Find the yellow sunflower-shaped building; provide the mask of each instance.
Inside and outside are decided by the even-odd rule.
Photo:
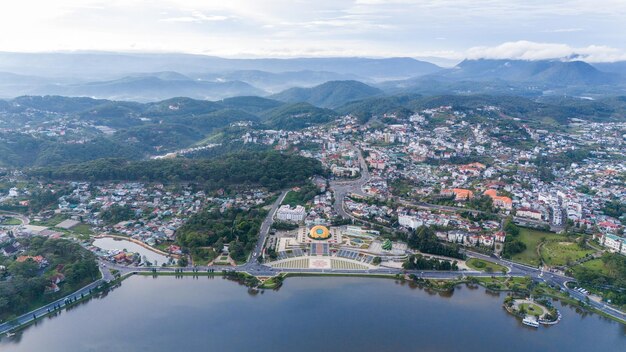
[[[331,235],[327,227],[320,225],[316,225],[311,228],[309,232],[309,237],[315,240],[325,240],[331,237]]]

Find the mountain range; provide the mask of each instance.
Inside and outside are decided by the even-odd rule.
[[[535,61],[478,59],[463,61],[451,68],[443,68],[430,63],[409,58],[371,59],[367,58],[230,59],[199,55],[173,54],[67,53],[30,54],[17,53],[0,53],[0,98],[11,98],[23,95],[51,95],[76,96],[144,102],[157,101],[180,96],[214,101],[237,96],[261,96],[287,102],[306,102],[319,107],[338,107],[351,101],[383,95],[412,94],[430,95],[451,94],[482,94],[538,97],[547,95],[600,97],[626,94],[626,62],[589,64],[581,61],[539,60]]]

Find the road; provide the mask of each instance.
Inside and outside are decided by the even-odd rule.
[[[10,225],[4,227],[18,226],[27,225],[30,223],[30,219],[22,214],[13,212],[5,211],[0,211],[0,215],[8,215],[18,219],[23,223],[19,225]]]
[[[131,275],[138,272],[168,272],[173,273],[180,269],[186,272],[228,271],[245,272],[257,276],[274,276],[280,273],[318,273],[341,274],[378,275],[415,274],[418,278],[429,279],[454,279],[460,276],[473,277],[510,277],[531,277],[534,281],[541,282],[558,287],[572,297],[588,304],[592,307],[606,314],[626,321],[626,314],[603,303],[590,300],[583,294],[567,287],[566,283],[575,279],[566,276],[544,271],[538,268],[470,251],[465,252],[467,256],[486,260],[510,268],[506,274],[471,271],[409,271],[401,269],[384,268],[361,270],[354,270],[332,269],[327,270],[315,269],[293,269],[273,268],[259,263],[258,259],[262,254],[264,245],[274,220],[274,216],[289,190],[283,190],[273,205],[261,226],[258,241],[246,264],[235,266],[199,266],[182,268],[166,267],[130,267],[99,261],[99,265],[103,278],[63,298],[23,315],[16,320],[19,326],[33,321],[33,315],[40,317],[56,306],[65,307],[64,299],[77,297],[88,292],[103,283],[112,281],[114,278],[109,269],[118,270],[121,276]],[[348,190],[362,187],[369,179],[369,172],[364,172],[359,180],[351,181],[347,183],[335,183],[335,187]],[[0,335],[16,327],[7,323],[0,324]],[[335,204],[340,204],[341,211],[343,211],[343,197],[338,203],[336,197]]]
[[[289,190],[283,190],[277,199],[273,204],[268,214],[262,224],[261,224],[259,236],[257,243],[248,261],[243,267],[249,267],[252,265],[253,267],[256,262],[258,265],[258,259],[262,254],[263,248],[265,244],[266,239],[273,223],[276,212],[282,203],[285,197]]]
[[[333,205],[335,212],[344,218],[352,217],[346,213],[343,206],[345,197],[350,193],[363,195],[362,187],[372,178],[366,162],[362,155],[361,151],[357,149],[358,156],[361,170],[361,175],[358,179],[352,180],[334,180],[330,182],[330,187],[333,191],[334,195],[334,205]]]
[[[566,283],[576,281],[573,278],[550,272],[546,272],[538,268],[506,260],[468,251],[465,253],[469,256],[486,260],[509,267],[512,270],[506,274],[513,276],[530,276],[534,281],[544,282],[550,285],[559,287],[560,289],[579,301],[587,303],[594,308],[604,313],[618,318],[626,322],[626,314],[601,302],[597,302],[592,300],[588,300],[586,295],[571,288],[567,287]]]
[[[31,323],[35,318],[39,318],[53,311],[57,307],[59,311],[66,306],[65,300],[70,299],[80,299],[82,295],[88,295],[90,291],[96,288],[105,282],[105,279],[112,280],[112,275],[105,275],[104,271],[108,272],[108,270],[100,270],[104,277],[72,293],[55,301],[27,313],[11,321],[0,324],[0,334],[4,334],[10,331],[17,326]]]
[[[585,295],[567,287],[566,283],[573,280],[572,278],[554,273],[544,272],[537,268],[482,254],[466,251],[467,256],[487,260],[507,267],[511,270],[505,274],[496,272],[492,273],[473,271],[409,271],[401,269],[384,268],[361,270],[330,269],[326,270],[314,269],[287,269],[273,268],[260,264],[257,260],[260,247],[256,246],[257,256],[251,256],[251,260],[246,264],[234,267],[230,266],[200,266],[183,268],[165,267],[133,267],[123,266],[111,263],[107,263],[105,268],[101,268],[103,272],[103,279],[97,281],[70,295],[22,316],[17,320],[20,325],[33,321],[33,313],[39,317],[58,304],[63,308],[65,299],[71,297],[80,297],[81,293],[85,294],[105,281],[109,281],[113,278],[108,269],[117,269],[123,277],[139,272],[151,272],[155,270],[163,273],[168,272],[173,273],[177,270],[188,272],[196,271],[201,273],[213,270],[217,272],[225,271],[245,272],[257,276],[274,276],[280,273],[324,273],[328,274],[395,275],[413,274],[419,278],[426,279],[454,279],[460,276],[471,277],[531,277],[534,281],[543,282],[560,288],[574,298],[583,302],[587,301]],[[589,300],[588,304],[594,308],[604,313],[626,321],[626,314],[600,302]],[[10,331],[14,326],[7,323],[0,325],[0,334]],[[266,236],[260,236],[259,245],[265,241]],[[266,231],[271,227],[271,222],[267,222]],[[277,201],[279,205],[282,201],[282,196]]]

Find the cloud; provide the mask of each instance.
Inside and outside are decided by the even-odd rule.
[[[556,33],[563,33],[580,32],[585,30],[582,28],[558,28],[560,29],[549,30],[545,32]]]
[[[530,60],[558,59],[563,60],[581,60],[589,62],[610,62],[626,60],[626,53],[622,50],[606,46],[591,45],[586,47],[576,48],[566,44],[552,43],[543,43],[528,41],[516,41],[514,42],[506,42],[497,46],[491,47],[482,46],[469,48],[466,53],[467,58],[472,59],[507,59]]]
[[[181,22],[200,23],[207,22],[224,21],[232,18],[228,16],[216,15],[206,15],[199,11],[193,10],[188,16],[175,17],[165,18],[160,20],[163,22]]]
[[[0,32],[12,34],[0,36],[0,51],[108,50],[113,51],[170,51],[232,56],[360,56],[438,56],[460,60],[467,57],[515,58],[519,59],[578,58],[593,61],[613,61],[625,59],[626,0],[507,0],[275,0],[269,1],[245,0],[21,0],[6,3],[0,12]]]

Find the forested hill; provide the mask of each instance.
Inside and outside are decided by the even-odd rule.
[[[326,108],[331,108],[341,106],[348,102],[383,94],[382,90],[367,85],[361,82],[352,80],[350,81],[330,81],[320,85],[310,88],[292,88],[271,96],[276,100],[293,103],[302,102],[307,102],[313,105]]]
[[[210,188],[218,188],[235,185],[248,185],[263,186],[272,189],[282,188],[301,184],[310,177],[324,172],[320,162],[314,159],[302,157],[298,155],[270,151],[268,152],[242,152],[230,154],[214,159],[186,159],[182,158],[139,161],[127,161],[119,159],[101,159],[83,163],[63,166],[54,168],[40,168],[30,171],[31,175],[45,179],[69,180],[104,181],[116,180],[172,182],[181,181],[185,182],[192,181],[205,185]]]
[[[517,118],[524,123],[547,124],[549,128],[565,125],[577,119],[592,121],[624,121],[626,117],[626,96],[608,97],[594,100],[563,96],[548,96],[532,99],[517,96],[491,95],[436,95],[400,94],[396,95],[376,95],[329,109],[305,102],[287,103],[260,97],[237,97],[214,102],[187,98],[175,98],[149,104],[66,97],[22,97],[7,101],[0,101],[0,167],[14,167],[51,166],[85,162],[104,158],[141,159],[208,143],[236,144],[247,129],[297,130],[333,122],[341,115],[354,115],[363,123],[373,116],[393,115],[403,118],[426,109],[448,106],[461,111],[493,111],[490,116],[496,118],[503,116]],[[240,126],[242,133],[231,138],[217,141],[213,137],[234,126]],[[335,88],[341,86],[344,97],[356,97],[358,92],[345,92],[346,85],[333,84]],[[217,154],[217,148],[211,155]]]

